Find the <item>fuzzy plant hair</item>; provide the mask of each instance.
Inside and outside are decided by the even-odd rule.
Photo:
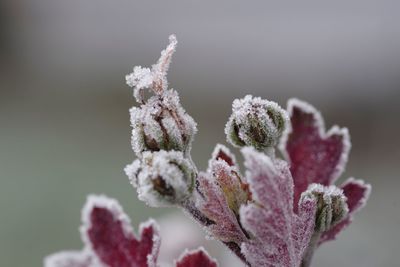
[[[335,239],[352,221],[354,216],[365,204],[370,194],[371,186],[363,181],[351,178],[339,185],[334,184],[344,171],[350,149],[350,137],[347,129],[334,126],[326,131],[322,116],[312,105],[297,99],[289,99],[286,110],[274,102],[249,95],[233,101],[232,112],[225,129],[228,142],[243,154],[245,170],[241,171],[234,155],[226,146],[217,143],[205,171],[199,171],[191,157],[191,146],[197,130],[197,124],[181,105],[177,91],[169,87],[166,75],[177,44],[176,36],[171,35],[166,49],[162,51],[159,60],[150,68],[137,66],[126,77],[126,83],[133,88],[133,95],[139,105],[130,109],[132,132],[131,145],[137,158],[124,169],[131,184],[137,190],[138,198],[153,207],[175,206],[181,209],[201,226],[208,236],[220,241],[248,267],[309,267],[316,249],[324,243]],[[81,250],[61,252],[45,257],[44,267],[153,267],[160,266],[157,260],[161,241],[157,224],[153,219],[141,224],[137,236],[133,231],[129,219],[116,200],[104,196],[90,195],[83,209],[81,233],[84,246]],[[202,248],[191,251],[187,250],[172,264],[177,267],[217,267],[217,262]]]

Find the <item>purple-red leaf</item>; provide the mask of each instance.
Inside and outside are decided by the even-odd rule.
[[[315,198],[305,198],[299,205],[298,214],[294,213],[293,208],[293,183],[289,168],[285,162],[280,160],[272,160],[264,154],[256,151],[251,148],[243,148],[242,152],[245,158],[245,165],[247,169],[246,176],[249,182],[254,202],[242,207],[240,211],[242,226],[252,234],[252,240],[241,244],[242,252],[251,266],[271,266],[288,267],[299,266],[301,262],[303,254],[308,245],[314,229],[315,220],[316,202]]]
[[[218,266],[215,260],[213,260],[203,248],[199,248],[199,249],[192,251],[186,251],[180,258],[176,263],[176,267],[216,267]]]
[[[324,185],[331,185],[342,173],[346,164],[350,147],[350,140],[348,132],[346,128],[333,127],[327,132],[325,131],[324,122],[319,112],[312,106],[305,102],[295,99],[290,99],[288,103],[288,110],[291,122],[291,129],[282,137],[281,149],[290,163],[290,169],[293,177],[295,189],[294,190],[294,196],[295,204],[299,200],[301,193],[306,190],[309,184],[314,183],[318,183]]]
[[[213,223],[207,226],[207,228],[211,235],[219,239],[224,242],[234,242],[239,246],[246,237],[241,228],[238,221],[239,209],[241,205],[247,202],[249,195],[247,184],[242,183],[234,155],[224,145],[217,145],[210,160],[207,172],[203,172],[198,175],[199,189],[202,195],[197,201],[196,206]]]
[[[354,214],[358,211],[365,205],[368,198],[371,190],[371,186],[369,184],[365,184],[362,180],[356,180],[353,178],[349,178],[341,187],[345,196],[347,197],[347,203],[349,210],[347,217],[341,222],[329,230],[323,233],[321,236],[319,244],[325,243],[324,242],[336,239],[337,235],[343,230],[352,222]]]
[[[103,196],[89,196],[82,213],[82,220],[81,233],[85,246],[82,252],[70,253],[62,252],[48,257],[45,261],[46,267],[92,267],[96,266],[119,267],[155,267],[160,243],[158,231],[158,226],[151,220],[145,224],[141,224],[139,232],[139,238],[136,238],[130,225],[130,221],[117,201]]]
[[[214,179],[207,173],[201,172],[198,176],[199,188],[203,195],[203,198],[199,198],[196,205],[205,216],[213,222],[205,228],[210,232],[210,234],[224,242],[234,242],[239,245],[246,237],[241,228],[234,213],[230,208],[221,188],[216,184]]]
[[[212,156],[209,162],[209,167],[213,164],[211,163],[218,160],[222,160],[225,161],[228,165],[233,167],[237,166],[236,160],[235,157],[230,151],[227,147],[221,144],[217,144],[212,154]]]

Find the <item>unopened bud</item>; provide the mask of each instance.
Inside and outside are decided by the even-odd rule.
[[[335,186],[324,186],[320,184],[311,184],[306,191],[302,193],[300,201],[301,201],[305,198],[309,198],[311,197],[317,199],[317,206],[315,227],[315,231],[322,232],[326,231],[330,229],[344,219],[348,212],[347,199],[343,193],[343,191]]]
[[[277,103],[248,95],[241,99],[234,100],[232,107],[232,114],[225,128],[225,132],[228,140],[231,144],[238,147],[247,146],[251,146],[259,150],[262,150],[269,147],[273,147],[277,145],[282,134],[288,123],[288,114]]]
[[[161,151],[157,152],[144,152],[140,167],[137,166],[137,162],[134,162],[130,168],[129,166],[125,169],[130,179],[134,181],[133,185],[136,185],[139,199],[146,202],[148,205],[156,207],[172,205],[178,205],[182,203],[191,196],[194,186],[196,173],[192,165],[188,159],[184,158],[182,152],[172,151]]]
[[[165,91],[160,95],[153,96],[144,104],[139,107],[134,107],[130,110],[132,130],[132,147],[135,153],[140,157],[143,151],[157,151],[164,150],[168,151],[172,150],[181,151],[186,155],[190,152],[191,143],[196,132],[196,124],[192,117],[183,109],[179,101],[179,96],[175,90],[171,89]]]

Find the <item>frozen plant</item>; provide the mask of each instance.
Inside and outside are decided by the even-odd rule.
[[[334,183],[344,171],[350,149],[350,139],[347,129],[335,126],[326,132],[321,114],[311,105],[296,99],[289,99],[286,111],[276,103],[249,95],[233,101],[232,113],[225,127],[228,142],[241,149],[246,169],[244,173],[240,171],[235,157],[226,146],[218,144],[212,154],[207,170],[199,172],[191,158],[191,147],[194,135],[197,131],[196,124],[181,106],[177,91],[168,88],[166,74],[177,44],[176,36],[171,35],[169,44],[156,64],[149,68],[135,67],[132,73],[126,76],[126,83],[133,88],[133,94],[139,105],[130,109],[132,130],[132,148],[138,158],[124,169],[132,185],[137,189],[138,197],[152,207],[175,206],[183,210],[204,228],[208,236],[220,241],[246,265],[253,267],[310,267],[314,252],[323,243],[332,240],[352,222],[354,214],[364,206],[369,196],[371,186],[352,177],[337,187]],[[133,233],[128,219],[116,201],[103,196],[90,196],[82,214],[83,223],[81,230],[84,247],[81,251],[57,253],[47,257],[45,261],[45,267],[151,267],[158,266],[157,259],[160,242],[157,225],[153,220],[141,225],[138,239]],[[186,252],[174,264],[178,267],[213,267],[218,265],[202,248],[196,251]],[[153,94],[146,97],[146,90]]]

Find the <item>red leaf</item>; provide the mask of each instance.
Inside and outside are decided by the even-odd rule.
[[[319,112],[312,106],[305,102],[295,99],[291,99],[288,103],[288,110],[291,122],[291,129],[282,137],[281,149],[290,163],[290,169],[293,177],[295,189],[294,190],[294,201],[297,203],[302,192],[306,190],[309,184],[314,183],[318,183],[324,185],[331,185],[342,173],[346,164],[350,147],[350,140],[348,132],[346,128],[333,127],[327,132],[325,131],[324,122]]]
[[[224,161],[230,166],[237,166],[236,160],[235,157],[230,151],[227,147],[221,144],[217,144],[212,154],[212,156],[209,163],[209,166],[213,164],[211,163],[218,160],[222,160]]]
[[[130,221],[117,201],[103,196],[89,196],[82,213],[82,218],[83,224],[81,228],[82,239],[84,240],[85,246],[82,252],[70,253],[62,252],[48,257],[45,261],[47,267],[92,267],[97,266],[120,267],[155,267],[160,243],[157,225],[151,220],[145,224],[141,224],[139,233],[140,239],[136,238],[130,225]],[[69,265],[64,264],[69,263]]]
[[[207,252],[202,248],[197,249],[199,250],[190,251],[186,251],[176,263],[176,267],[216,267],[218,266],[215,260],[211,259]]]
[[[251,148],[243,148],[242,152],[245,158],[245,165],[247,169],[247,177],[253,197],[255,202],[241,207],[240,214],[242,224],[245,229],[252,233],[253,239],[242,244],[242,252],[251,266],[271,266],[288,267],[299,266],[304,252],[308,245],[314,229],[316,205],[316,200],[313,198],[306,198],[298,205],[299,214],[293,212],[293,183],[289,168],[285,162],[280,160],[272,160],[264,154],[256,151]]]
[[[239,246],[246,237],[239,224],[238,219],[240,205],[246,203],[249,197],[247,185],[242,183],[235,160],[234,155],[224,145],[217,145],[210,160],[207,172],[202,172],[198,175],[199,189],[202,195],[197,201],[196,206],[207,218],[213,222],[205,228],[215,237],[224,242],[234,242]]]

